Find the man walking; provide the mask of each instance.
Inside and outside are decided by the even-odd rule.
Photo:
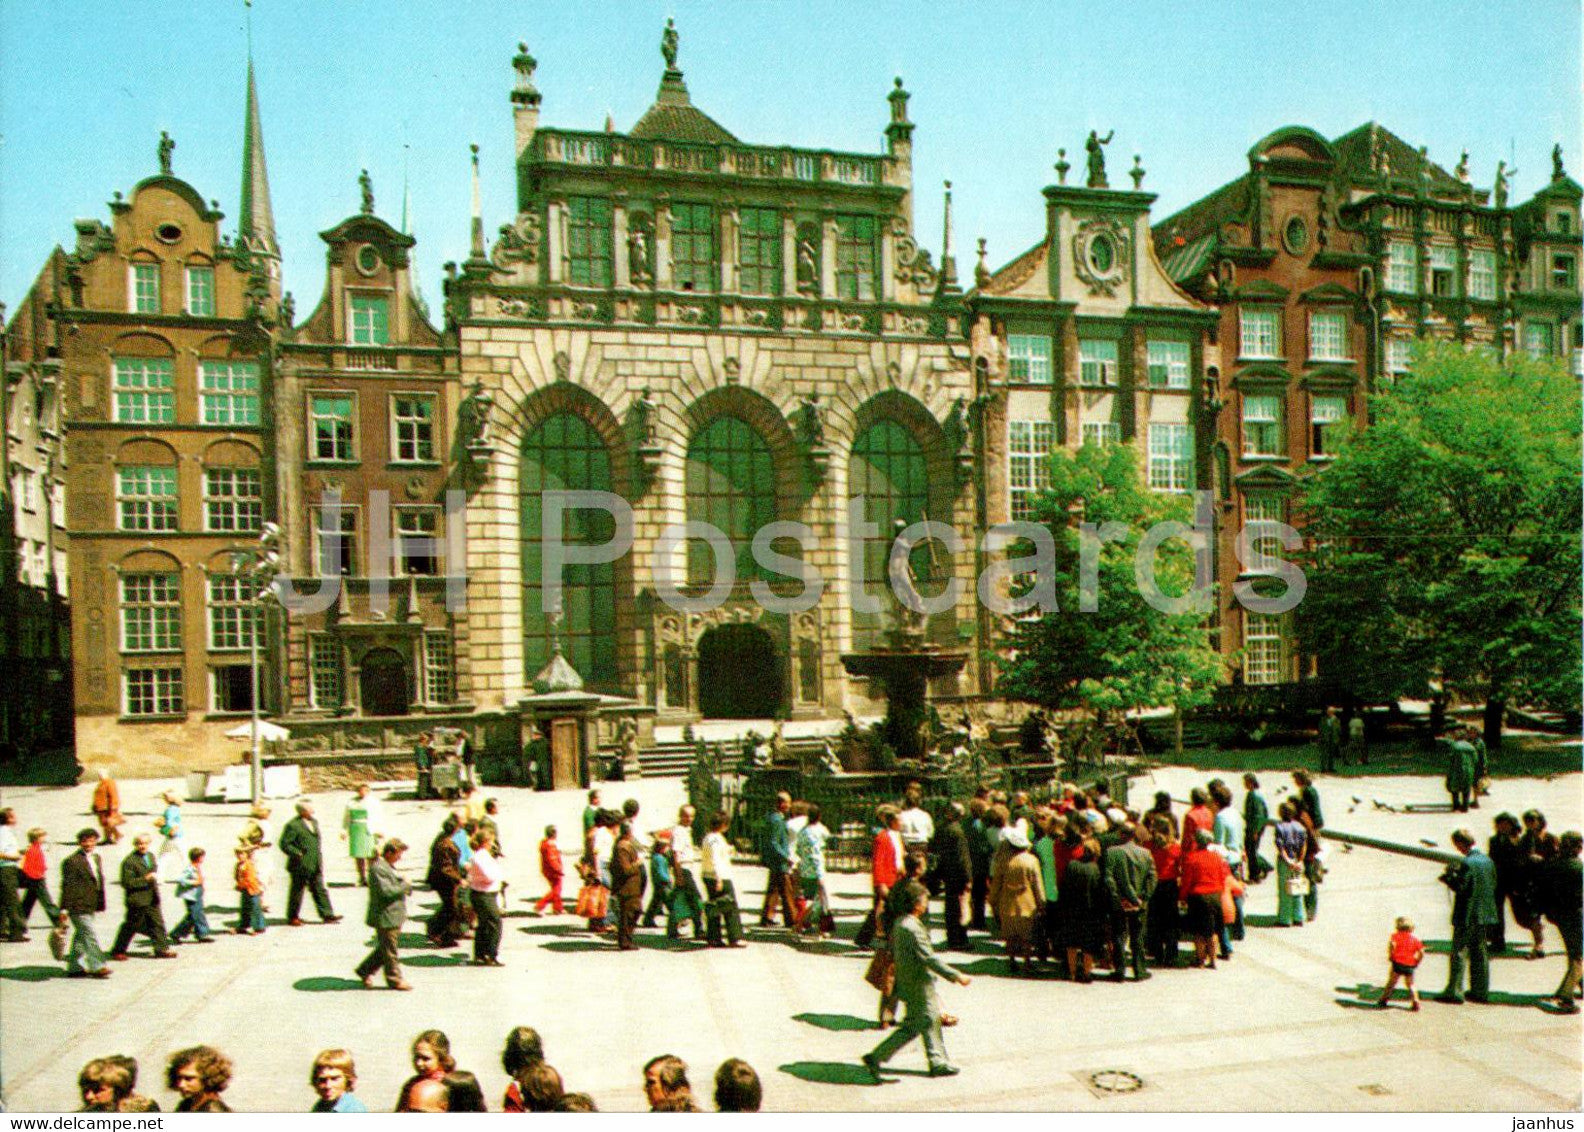
[[[644,869],[641,853],[633,834],[630,822],[623,822],[613,850],[610,865],[611,895],[617,902],[618,950],[635,950],[634,932],[641,914],[645,882]]]
[[[310,802],[297,803],[297,817],[287,824],[279,839],[279,846],[288,859],[289,890],[286,910],[289,926],[302,926],[300,913],[304,891],[310,892],[319,916],[325,924],[338,922],[341,918],[334,912],[324,880],[320,829]]]
[[[1445,778],[1445,786],[1451,798],[1451,807],[1454,812],[1467,812],[1470,807],[1471,795],[1474,789],[1476,752],[1473,746],[1462,738],[1461,733],[1454,733],[1453,737],[1443,741],[1447,755],[1447,770]]]
[[[1462,1004],[1465,1000],[1462,994],[1464,955],[1467,951],[1470,988],[1466,1000],[1483,1004],[1490,1002],[1488,937],[1499,918],[1495,898],[1496,881],[1494,864],[1486,854],[1478,850],[1472,834],[1461,828],[1452,834],[1453,845],[1465,856],[1462,865],[1449,866],[1440,879],[1453,891],[1452,934],[1449,951],[1449,973],[1447,986],[1436,1001],[1449,1004]]]
[[[124,888],[125,917],[112,946],[112,959],[123,962],[129,958],[128,949],[135,935],[147,934],[153,947],[153,957],[163,959],[176,958],[176,952],[171,948],[160,906],[156,858],[149,850],[150,838],[146,835],[138,835],[133,842],[133,852],[126,857],[121,867],[120,882]]]
[[[401,840],[392,838],[383,847],[380,856],[370,865],[368,879],[369,900],[365,923],[375,931],[375,947],[354,971],[365,987],[372,990],[374,971],[383,966],[387,986],[393,990],[408,991],[413,988],[403,980],[399,957],[399,942],[400,930],[407,917],[405,899],[412,890],[412,885],[396,872],[396,864],[407,847]]]
[[[0,937],[9,942],[24,942],[27,938],[25,917],[20,910],[21,865],[23,849],[16,834],[17,819],[13,810],[8,807],[0,810]]]
[[[773,926],[772,916],[775,903],[778,899],[783,906],[785,926],[790,929],[796,926],[796,915],[790,874],[792,861],[790,836],[787,826],[787,814],[791,806],[790,794],[783,792],[777,794],[774,811],[767,817],[763,858],[768,870],[768,875],[760,922],[761,927]]]
[[[1109,900],[1115,956],[1111,979],[1116,982],[1123,982],[1126,953],[1130,948],[1135,982],[1151,978],[1146,966],[1144,944],[1146,911],[1156,886],[1156,870],[1152,854],[1136,843],[1136,826],[1126,821],[1117,832],[1118,843],[1105,850],[1102,860],[1103,879]]]
[[[1335,771],[1341,744],[1341,725],[1334,706],[1327,706],[1319,725],[1320,771],[1329,774]]]
[[[968,836],[963,826],[964,806],[954,801],[948,807],[931,846],[931,852],[935,861],[935,874],[941,885],[945,909],[946,949],[968,951],[970,947],[968,936],[968,891],[972,881],[972,864]]]
[[[77,836],[78,850],[65,858],[61,865],[60,898],[62,916],[73,927],[73,936],[65,959],[68,977],[108,977],[111,973],[95,934],[94,917],[106,909],[106,896],[101,860],[94,851],[99,841],[99,834],[91,829],[82,829]]]
[[[928,906],[928,892],[920,887],[907,914],[891,928],[891,946],[895,975],[895,996],[907,1005],[904,1022],[873,1050],[862,1057],[862,1062],[878,1085],[881,1081],[881,1066],[915,1038],[923,1038],[930,1077],[953,1076],[960,1071],[948,1061],[942,1034],[941,1013],[934,986],[935,975],[967,987],[970,981],[969,977],[954,969],[934,954],[927,932],[920,921]]]

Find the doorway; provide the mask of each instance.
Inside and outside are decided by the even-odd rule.
[[[401,654],[391,648],[376,648],[365,654],[361,664],[359,686],[363,714],[369,716],[399,716],[408,714],[411,701],[407,665]]]
[[[698,701],[701,714],[706,718],[731,719],[774,719],[785,706],[785,675],[772,638],[767,631],[756,625],[740,623],[717,626],[704,633],[698,643]]]

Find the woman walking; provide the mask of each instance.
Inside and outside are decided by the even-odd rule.
[[[1305,909],[1304,896],[1308,883],[1304,875],[1304,862],[1309,834],[1295,816],[1295,805],[1290,799],[1282,802],[1278,809],[1278,821],[1273,834],[1274,847],[1277,854],[1276,868],[1278,905],[1275,927],[1303,926],[1305,922]]]
[[[473,966],[503,966],[498,956],[502,932],[501,899],[505,890],[504,868],[494,853],[494,838],[488,831],[478,831],[470,841],[473,851],[468,868],[469,895],[476,919]]]
[[[348,842],[348,851],[355,864],[359,885],[367,886],[368,870],[375,856],[381,823],[378,817],[378,803],[371,797],[368,783],[360,783],[344,811],[342,838]]]

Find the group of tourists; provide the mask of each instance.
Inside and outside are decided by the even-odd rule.
[[[412,1075],[402,1085],[392,1111],[400,1113],[487,1112],[489,1108],[478,1075],[458,1068],[447,1035],[437,1029],[420,1032],[411,1047]],[[521,1025],[508,1033],[500,1061],[508,1079],[499,1111],[521,1113],[598,1112],[589,1094],[566,1090],[561,1074],[546,1061],[541,1038],[534,1029]],[[233,1063],[225,1054],[210,1046],[198,1046],[172,1053],[166,1065],[166,1086],[179,1097],[174,1112],[231,1113],[223,1095],[233,1079]],[[162,1111],[156,1101],[137,1092],[139,1063],[131,1057],[118,1055],[92,1059],[81,1068],[78,1082],[82,1105],[77,1111],[88,1113],[142,1113]],[[353,1055],[344,1047],[322,1050],[312,1061],[308,1083],[318,1098],[307,1111],[314,1113],[369,1113],[369,1107],[356,1093],[358,1076]],[[652,1058],[643,1069],[643,1091],[652,1112],[702,1112],[681,1058],[668,1054]],[[743,1060],[732,1058],[721,1064],[714,1079],[713,1102],[717,1112],[758,1112],[762,1101],[762,1086],[755,1070]]]

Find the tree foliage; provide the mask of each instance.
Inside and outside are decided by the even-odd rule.
[[[1212,645],[1204,611],[1166,613],[1146,602],[1134,574],[1139,542],[1157,522],[1193,523],[1189,497],[1158,494],[1144,487],[1133,451],[1118,445],[1086,445],[1076,453],[1058,452],[1051,459],[1051,487],[1036,498],[1031,519],[1049,529],[1055,544],[1055,584],[1058,609],[1012,622],[1001,641],[999,693],[1057,710],[1083,710],[1100,720],[1131,710],[1177,704],[1185,709],[1207,701],[1222,676],[1222,661]],[[1080,521],[1096,526],[1117,522],[1128,530],[1123,540],[1103,543],[1098,556],[1098,603],[1094,612],[1080,612]],[[1166,597],[1187,595],[1194,582],[1194,551],[1184,540],[1171,538],[1155,555],[1155,579]]]
[[[1524,358],[1498,360],[1493,353],[1446,344],[1425,347],[1409,373],[1375,397],[1373,424],[1349,439],[1334,464],[1307,484],[1301,498],[1312,543],[1304,564],[1310,588],[1297,612],[1300,641],[1318,657],[1320,669],[1368,701],[1427,695],[1437,682],[1449,694],[1501,703],[1517,700],[1577,711],[1581,673],[1580,550],[1581,514],[1580,385],[1557,364]]]

